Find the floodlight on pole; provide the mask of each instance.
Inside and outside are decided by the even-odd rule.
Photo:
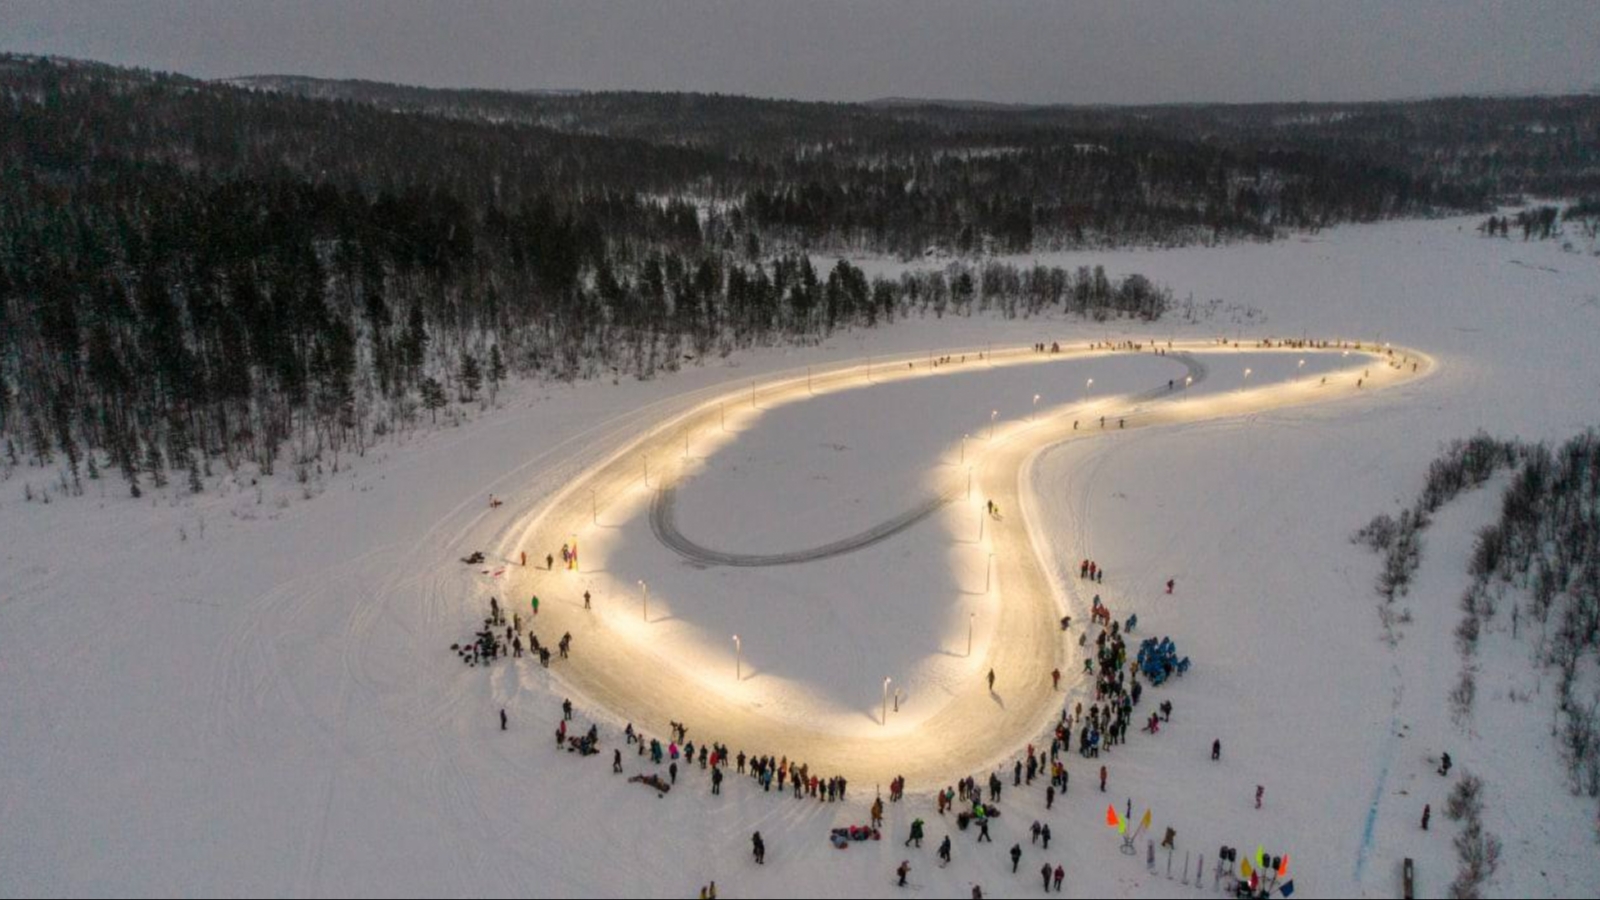
[[[887,720],[888,702],[888,692],[889,686],[892,682],[892,678],[886,677],[883,682],[883,710],[881,720],[881,724],[886,725]]]
[[[642,618],[648,624],[648,586],[645,581],[641,580],[637,582],[641,588],[642,594]]]
[[[962,439],[961,448],[961,455],[960,462],[964,464],[966,444],[971,434],[964,434]]]
[[[975,613],[969,613],[969,629],[967,649],[967,656],[970,657],[972,653],[973,643],[973,633],[975,618]]]
[[[988,563],[986,573],[986,584],[985,591],[986,595],[991,589],[992,583],[992,573],[994,557],[995,553],[991,552],[988,555]]]
[[[591,500],[591,504],[592,520],[593,524],[598,525],[597,489],[590,488]]]
[[[1086,383],[1085,394],[1085,401],[1089,400],[1090,393],[1094,382],[1094,378],[1089,378]]]
[[[1033,411],[1030,415],[1030,421],[1036,416],[1038,403],[1041,398],[1041,394],[1035,394],[1033,397]]]
[[[992,441],[994,437],[995,424],[998,414],[998,410],[993,410],[991,413],[991,420],[988,439]]]
[[[736,647],[736,681],[742,681],[742,645],[738,635],[733,635],[732,638]]]

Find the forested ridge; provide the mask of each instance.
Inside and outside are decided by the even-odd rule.
[[[1020,268],[977,258],[988,251],[1269,238],[1285,228],[1484,207],[1511,191],[1592,188],[1597,104],[1588,97],[1514,103],[1502,120],[1549,122],[1516,153],[1525,164],[1488,166],[1481,157],[1422,155],[1405,134],[1383,140],[1335,115],[1344,143],[1263,138],[1273,114],[1244,107],[1150,112],[814,104],[691,95],[450,92],[289,78],[226,84],[74,61],[0,55],[0,476],[29,465],[59,472],[59,489],[72,494],[111,467],[133,494],[177,476],[199,491],[214,468],[333,465],[391,431],[458,403],[482,402],[513,374],[547,378],[642,377],[745,345],[817,341],[832,332],[914,313],[1026,315],[1051,310],[1094,316],[1160,317],[1171,294],[1137,275],[1116,282],[1097,269]],[[933,249],[958,256],[948,268],[873,280],[847,262],[818,268],[809,254],[857,250],[916,256]],[[1426,133],[1473,139],[1393,113]]]

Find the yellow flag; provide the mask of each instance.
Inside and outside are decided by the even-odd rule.
[[[1241,878],[1247,880],[1252,876],[1253,870],[1248,859],[1246,859],[1241,861]]]
[[[1152,817],[1151,811],[1147,809],[1142,817],[1140,827],[1146,829],[1148,829],[1151,823]]]

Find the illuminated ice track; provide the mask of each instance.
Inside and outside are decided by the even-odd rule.
[[[562,667],[563,689],[651,734],[667,734],[669,720],[693,722],[701,735],[750,752],[782,754],[861,781],[885,781],[898,773],[923,784],[987,770],[1045,732],[1060,710],[1049,672],[1081,669],[1077,646],[1060,638],[1059,615],[1072,610],[1051,577],[1053,564],[1036,538],[1027,475],[1041,451],[1064,442],[1098,438],[1100,429],[1075,430],[1071,413],[1007,427],[972,463],[979,494],[1021,514],[994,523],[991,530],[997,602],[989,640],[973,671],[994,669],[1004,697],[991,693],[979,678],[941,698],[944,705],[915,724],[844,733],[836,726],[780,717],[740,692],[718,688],[686,671],[672,671],[675,661],[654,653],[649,618],[621,621],[554,604],[539,615],[543,627],[571,632],[583,651]],[[818,547],[774,554],[732,554],[701,547],[676,531],[671,488],[694,463],[684,458],[685,433],[721,433],[724,408],[751,406],[758,413],[784,404],[898,379],[961,376],[975,365],[932,366],[922,354],[810,373],[802,369],[765,384],[741,383],[677,398],[614,420],[606,434],[557,465],[565,486],[502,532],[496,550],[506,559],[527,548],[553,547],[589,532],[611,504],[648,500],[653,531],[662,542],[695,564],[725,566],[791,565],[850,553],[900,535],[955,499],[947,491],[861,532]],[[1378,350],[1367,345],[1324,380],[1304,379],[1199,396],[1165,388],[1135,397],[1095,401],[1093,415],[1125,420],[1116,431],[1239,418],[1278,409],[1326,403],[1360,404],[1365,396],[1422,379],[1437,369],[1434,359],[1410,349]],[[1126,350],[1079,350],[1042,355],[1030,348],[986,352],[978,366],[1036,365],[1128,354]],[[1188,366],[1196,382],[1206,377],[1202,357],[1236,350],[1210,341],[1173,344],[1169,358]],[[517,593],[557,590],[564,573],[512,567],[508,590]],[[1245,342],[1237,351],[1309,354],[1341,350],[1259,348]],[[643,472],[654,497],[640,495]],[[1388,352],[1409,365],[1389,365]]]

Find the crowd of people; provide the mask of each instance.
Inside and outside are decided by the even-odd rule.
[[[1130,664],[1126,638],[1138,622],[1135,615],[1119,623],[1097,593],[1092,602],[1090,624],[1076,640],[1084,648],[1093,632],[1093,650],[1084,654],[1084,673],[1092,676],[1093,696],[1064,704],[1047,749],[1030,744],[1010,766],[1011,789],[1041,791],[1046,813],[1068,794],[1071,782],[1068,761],[1075,735],[1081,759],[1097,761],[1128,740],[1128,727],[1145,691],[1138,667]],[[628,779],[664,795],[677,786],[679,776],[700,769],[712,796],[720,796],[727,776],[738,775],[765,794],[818,803],[847,803],[849,783],[843,775],[814,772],[809,764],[781,754],[752,754],[711,739],[690,740],[688,725],[673,720],[666,738],[648,736],[628,722],[622,732],[623,745],[611,748],[612,773],[624,775],[628,755],[651,768]],[[975,831],[974,844],[993,843],[990,825],[1000,814],[1006,779],[995,769],[982,778],[970,775],[932,794],[940,821],[954,821],[957,831]],[[471,643],[451,646],[469,666],[486,666],[501,658],[524,656],[522,614],[509,612],[492,596],[488,615]],[[557,747],[583,757],[601,753],[602,734],[597,722],[569,733],[575,707],[567,698],[555,734]],[[858,839],[877,839],[884,820],[884,797],[877,796],[870,805],[871,825],[833,830],[836,846]],[[1039,872],[1044,890],[1062,891],[1067,875],[1064,863],[1041,858]],[[1155,736],[1171,720],[1173,705],[1169,699],[1145,716],[1141,730]],[[1052,836],[1049,822],[1034,821],[1027,831],[1036,853],[1048,855]],[[1080,579],[1103,585],[1105,570],[1093,559],[1080,563]],[[904,846],[921,848],[928,823],[915,817]],[[954,854],[952,835],[945,833],[936,849],[940,868],[950,865]],[[768,843],[758,830],[750,837],[753,862],[765,864]],[[547,668],[552,654],[530,628],[527,645]],[[897,804],[907,797],[904,777],[889,780],[888,801]],[[1020,841],[1007,850],[1013,873],[1019,873],[1024,851]],[[1098,793],[1108,792],[1109,765],[1098,762]],[[572,638],[569,632],[558,641],[559,658],[568,658]],[[912,867],[908,859],[895,870],[904,885]],[[499,712],[500,730],[509,730],[509,716],[503,707]],[[575,551],[567,546],[561,554],[570,567],[575,561]],[[1220,760],[1221,740],[1212,741],[1212,760]],[[1071,630],[1072,616],[1060,620],[1064,635]],[[1060,689],[1060,669],[1051,674],[1053,687]],[[716,897],[714,881],[699,894]],[[973,885],[973,897],[983,897],[981,886]],[[531,599],[532,612],[537,617],[539,600]],[[1257,788],[1258,807],[1265,788]]]

